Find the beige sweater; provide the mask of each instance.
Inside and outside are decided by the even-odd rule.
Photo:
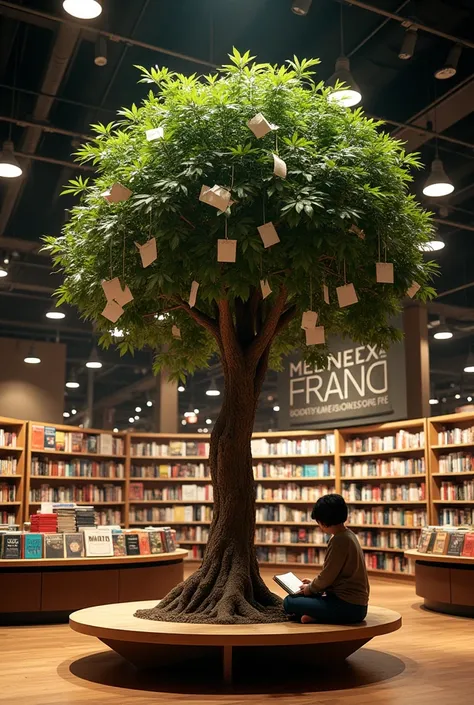
[[[369,597],[369,586],[367,572],[365,565],[363,553],[356,536],[352,531],[346,529],[340,533],[333,535],[329,542],[322,570],[317,578],[312,581],[310,588],[313,593],[325,592],[334,594],[341,599],[352,604],[367,605]]]

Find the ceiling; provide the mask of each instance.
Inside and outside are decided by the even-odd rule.
[[[85,409],[87,380],[83,367],[93,344],[93,331],[72,309],[60,324],[44,318],[59,278],[51,273],[49,259],[38,251],[43,234],[58,234],[73,200],[59,196],[63,185],[82,170],[72,164],[71,152],[89,135],[89,123],[111,121],[117,108],[140,100],[148,89],[137,83],[138,73],[134,66],[160,64],[184,73],[203,72],[224,61],[232,46],[250,50],[262,61],[281,62],[295,54],[301,57],[317,56],[321,59],[320,78],[329,78],[340,49],[340,3],[336,0],[313,0],[309,13],[302,17],[291,13],[291,0],[103,0],[104,12],[95,20],[77,21],[63,11],[61,0],[28,0],[13,2],[0,1],[0,140],[12,138],[24,175],[12,183],[0,178],[0,251],[10,256],[9,277],[0,280],[0,336],[61,341],[67,344],[68,369],[79,372],[80,390],[68,392],[65,408]],[[474,327],[474,277],[470,270],[474,247],[474,0],[372,0],[372,4],[353,0],[351,4],[343,4],[344,48],[363,94],[363,106],[368,114],[385,119],[392,135],[407,142],[407,150],[418,151],[427,166],[434,158],[437,141],[440,157],[457,190],[449,197],[426,202],[421,191],[427,171],[418,172],[412,190],[434,212],[447,247],[434,255],[441,268],[436,284],[438,298],[428,307],[432,331],[443,315],[455,334],[451,341],[430,341],[432,392],[445,401],[436,408],[437,414],[455,408],[454,393],[474,394],[474,375],[462,377],[463,364],[470,349]],[[150,426],[153,409],[144,406],[148,394],[153,400],[156,383],[151,377],[152,350],[121,358],[112,350],[100,353],[104,363],[95,380],[96,423],[101,423],[103,409],[115,408],[115,424],[123,429],[137,404],[144,409],[139,425]],[[190,378],[180,398],[181,414],[191,405],[201,408],[200,418],[216,418],[219,402],[204,395],[212,376],[219,382],[219,365]],[[269,372],[258,413],[257,428],[268,429],[275,425],[276,375]],[[448,52],[458,40],[463,46],[456,75],[448,80],[436,80],[433,73],[445,63]],[[419,26],[415,53],[409,61],[398,58],[407,24]],[[106,39],[107,65],[100,67],[93,62],[99,35]]]

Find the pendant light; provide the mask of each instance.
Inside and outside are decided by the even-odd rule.
[[[309,11],[313,0],[292,0],[292,5],[291,9],[293,13],[299,16],[306,16]]]
[[[418,245],[418,249],[424,252],[428,252],[439,251],[443,249],[446,244],[444,239],[440,233],[436,229],[432,234],[429,240],[425,242]]]
[[[96,346],[94,345],[91,352],[89,359],[86,363],[86,367],[90,369],[98,369],[102,368],[102,363],[100,360],[97,350]]]
[[[335,71],[326,84],[335,89],[328,97],[329,101],[337,103],[345,107],[353,107],[362,101],[362,95],[360,89],[353,76],[350,70],[350,63],[349,58],[344,55],[343,15],[343,6],[341,2],[340,7],[340,48],[341,54],[336,62]],[[344,84],[344,87],[336,88],[340,83]]]
[[[457,68],[461,54],[462,50],[462,45],[457,44],[452,46],[447,57],[447,59],[443,66],[436,70],[434,76],[439,80],[445,80],[451,78],[455,76],[457,72]]]
[[[99,16],[102,12],[102,6],[100,0],[63,0],[63,9],[69,14],[79,19],[93,19]]]
[[[22,175],[22,169],[14,154],[14,146],[12,140],[6,140],[3,144],[2,152],[0,154],[0,177],[9,178],[16,178]]]
[[[218,396],[220,395],[220,391],[217,387],[215,380],[216,379],[212,377],[210,385],[206,393],[207,396]]]
[[[76,373],[73,369],[70,374],[67,376],[67,380],[65,384],[66,387],[72,389],[76,389],[80,387],[80,385],[77,379]]]
[[[405,60],[409,60],[413,57],[418,36],[416,29],[410,28],[405,31],[404,39],[398,55],[400,59]]]
[[[447,340],[453,338],[453,333],[447,325],[445,321],[444,317],[441,317],[439,323],[434,334],[434,338],[438,340]]]
[[[66,315],[61,307],[53,307],[53,308],[47,311],[45,315],[48,319],[55,320],[60,320],[65,319]]]
[[[95,55],[94,62],[96,66],[102,67],[107,65],[107,45],[106,38],[100,35],[99,34],[96,41],[95,50]]]
[[[448,175],[446,174],[442,160],[439,158],[437,130],[437,109],[435,106],[434,113],[434,129],[436,136],[436,147],[435,158],[432,163],[431,168],[431,172],[426,181],[423,187],[423,194],[430,197],[435,198],[446,196],[450,194],[454,191],[454,186]]]
[[[27,355],[25,356],[24,361],[27,364],[39,364],[41,363],[41,359],[38,355],[34,344],[31,344]]]
[[[0,278],[4,278],[8,276],[8,265],[2,264],[0,264]]]
[[[467,373],[474,373],[474,355],[472,351],[470,351],[464,367],[464,372]]]

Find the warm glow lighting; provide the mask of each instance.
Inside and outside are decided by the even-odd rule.
[[[431,172],[427,179],[423,188],[423,194],[432,198],[442,197],[451,194],[454,190],[454,186],[450,179],[445,172],[442,160],[438,158],[435,158],[432,163]]]
[[[114,433],[118,433],[119,431],[120,430],[116,427],[114,427],[113,431]]]
[[[429,401],[430,406],[431,405],[434,405],[439,404],[439,400],[435,398],[431,398]]]
[[[185,391],[185,387],[183,385],[179,385],[177,389],[178,389],[178,393],[179,391],[180,393]]]
[[[68,418],[70,417],[70,413],[66,411],[64,413],[63,411],[63,416],[64,418]]]
[[[192,411],[188,411],[184,413],[184,417],[187,418],[192,417],[190,416],[194,416],[194,412]]]
[[[362,95],[360,89],[353,77],[350,70],[350,63],[348,57],[342,56],[337,59],[334,73],[327,82],[327,85],[333,87],[334,91],[328,96],[328,100],[339,104],[344,107],[353,107],[362,101]]]
[[[279,405],[275,405],[273,408],[273,411],[278,412],[280,411],[280,407]]]
[[[142,410],[143,409],[139,406],[137,406],[136,408],[135,406],[135,411],[136,413],[140,413]]]
[[[8,140],[3,143],[3,149],[0,155],[0,177],[9,178],[16,178],[22,175],[22,170],[14,154],[13,147],[13,143]]]
[[[97,0],[63,0],[63,7],[66,12],[74,17],[81,19],[93,19],[99,16],[102,12],[102,8],[101,3]]]

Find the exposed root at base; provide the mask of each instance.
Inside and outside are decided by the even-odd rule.
[[[234,601],[220,601],[209,611],[198,611],[191,613],[185,613],[158,607],[145,610],[138,610],[134,616],[144,619],[180,623],[213,624],[229,625],[234,624],[250,624],[286,622],[287,618],[282,607],[264,607],[251,605],[242,598]]]

